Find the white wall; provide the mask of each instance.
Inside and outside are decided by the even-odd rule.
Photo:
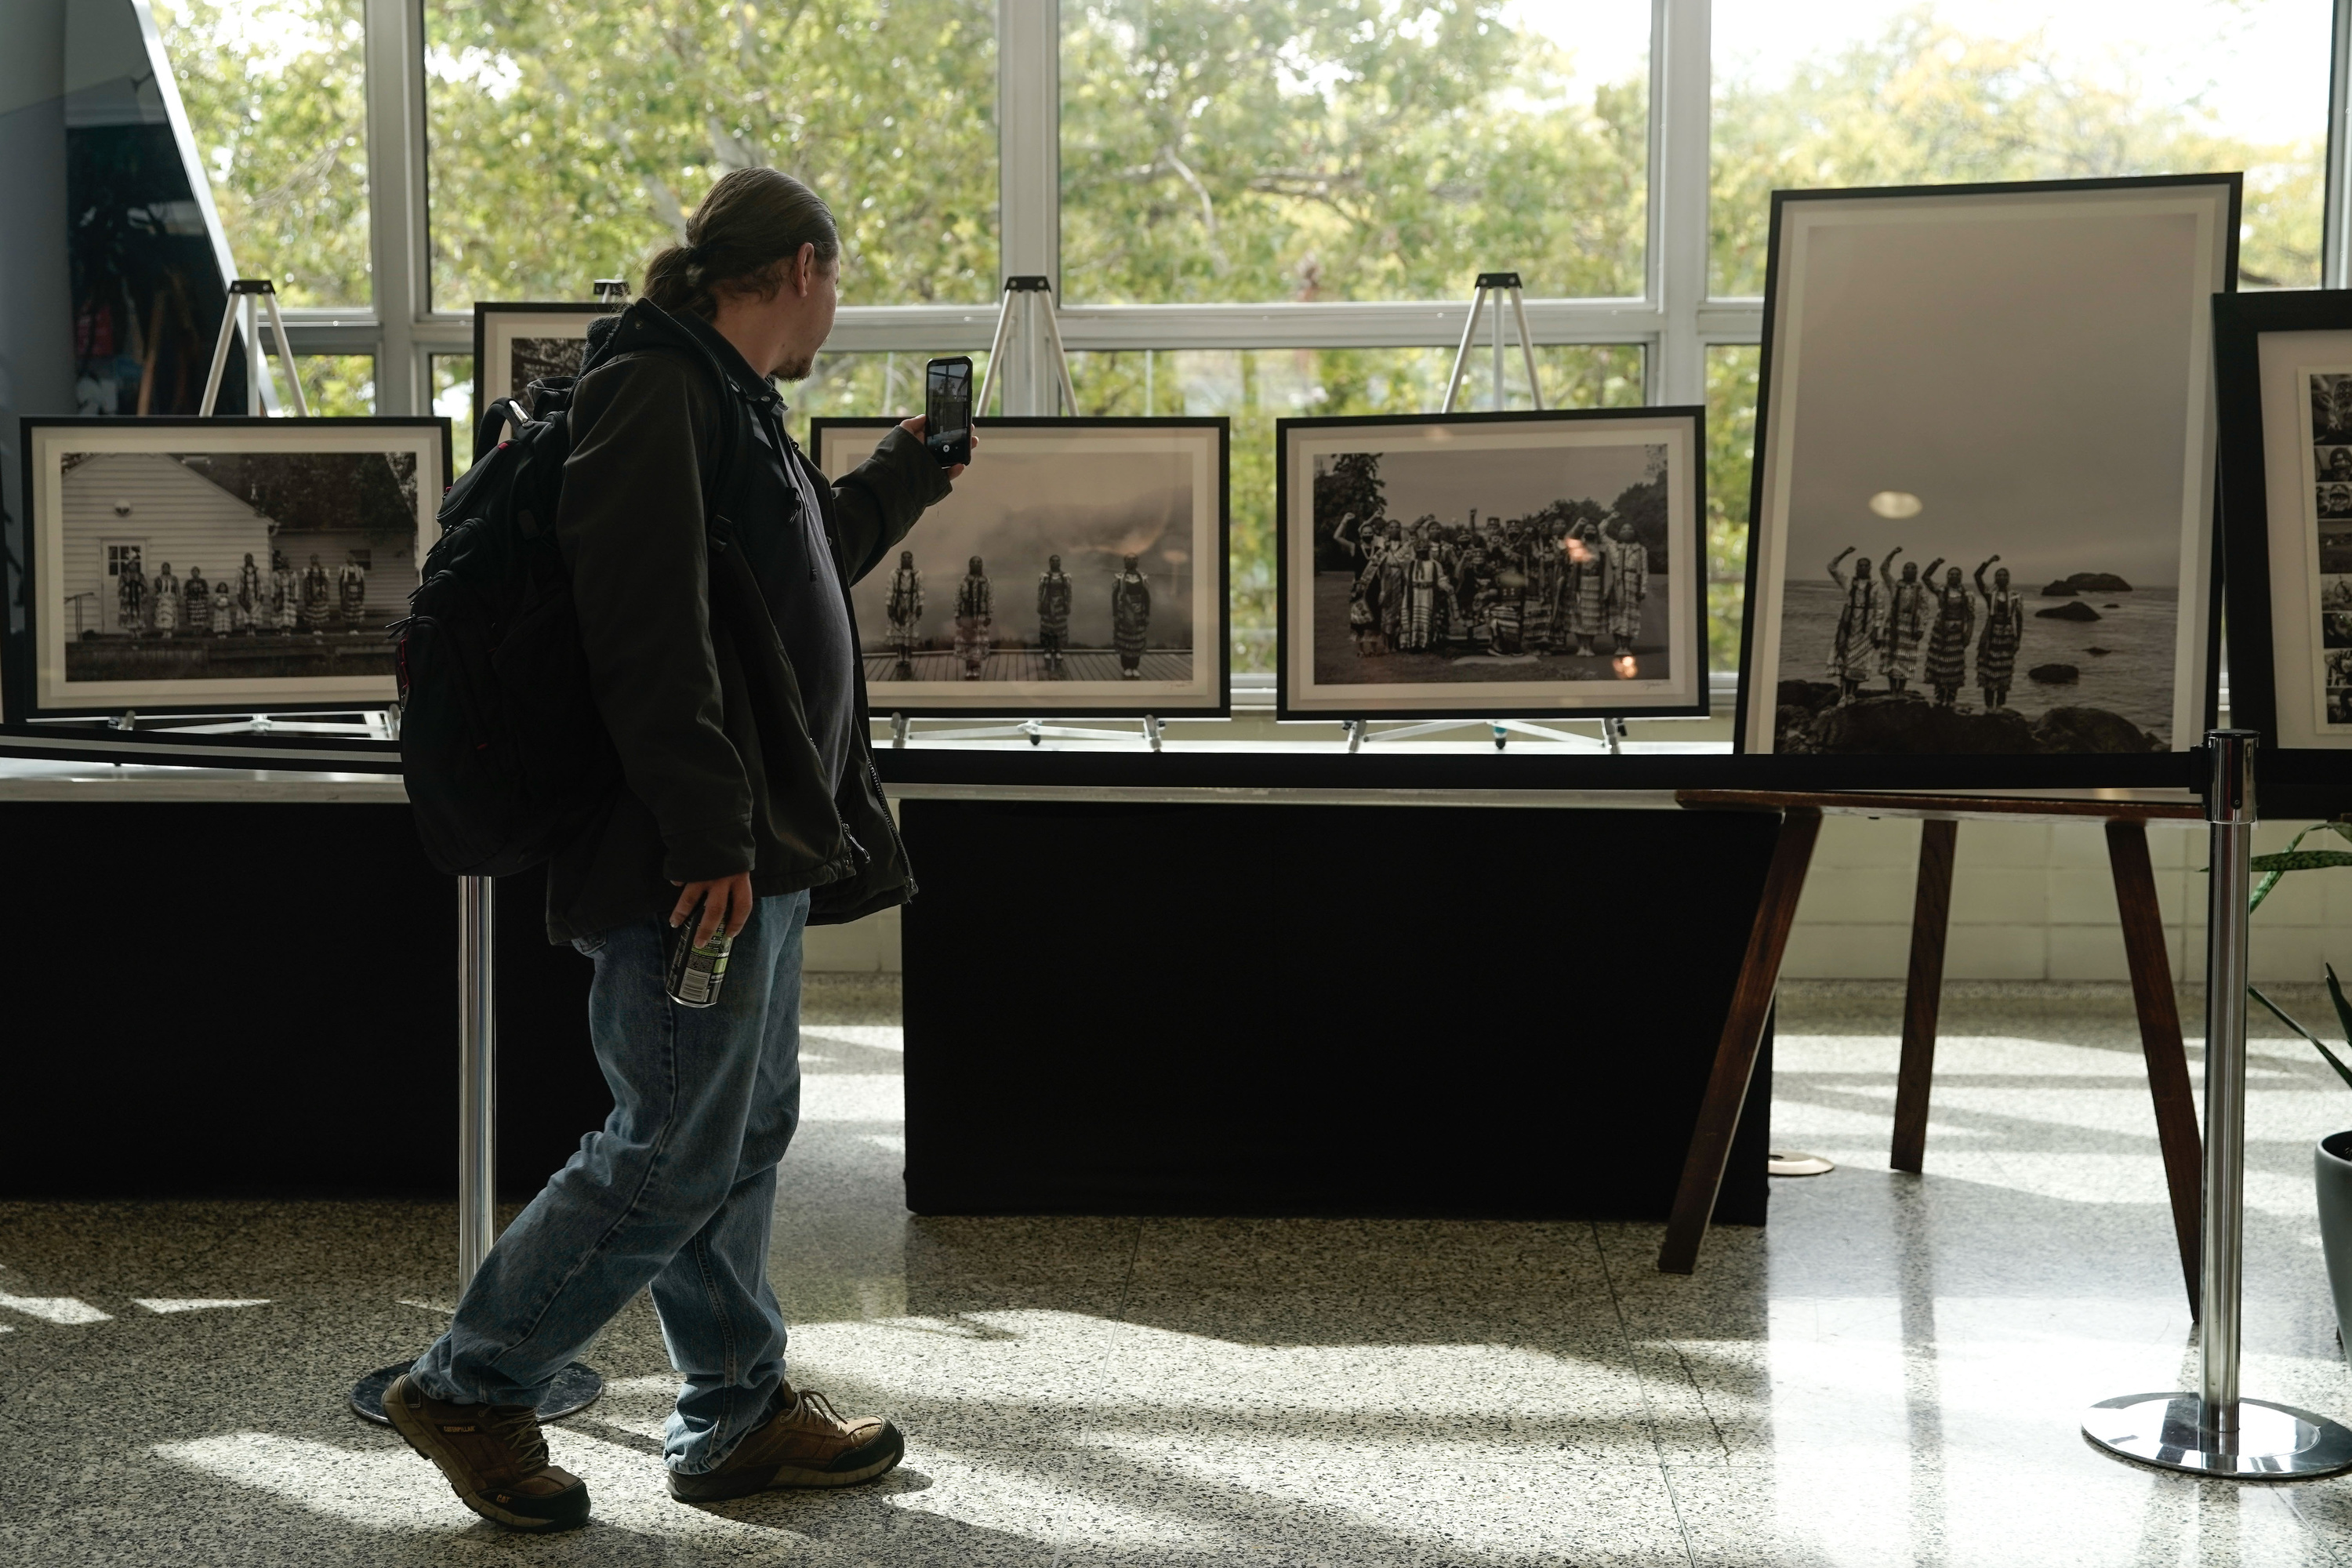
[[[1959,826],[1946,973],[1953,980],[2126,980],[2125,962],[2103,830],[2098,825],[1968,823]],[[1783,973],[1790,978],[1902,979],[1906,974],[1919,828],[1915,822],[1832,816],[1825,821]],[[2252,967],[2257,981],[2316,982],[2327,960],[2352,979],[2352,867],[2292,874],[2273,892],[2255,918]],[[2149,828],[2149,846],[2177,982],[2202,979],[2205,831],[2158,826]],[[817,971],[895,972],[900,969],[898,912],[892,910],[847,926],[812,929],[805,964]],[[2265,824],[2258,832],[2257,852],[2283,849],[2301,824]],[[2352,848],[2329,834],[2326,847]]]
[[[2104,829],[2097,824],[1965,823],[1959,826],[1946,971],[1948,978],[1999,980],[2127,980]],[[1917,822],[1832,816],[1825,821],[1783,972],[1790,977],[1901,979],[1906,970],[1919,828]],[[2256,914],[2252,958],[2255,980],[2317,982],[2326,960],[2352,973],[2352,868],[2300,872],[2286,877]],[[2149,846],[2176,981],[2202,977],[2206,847],[2204,828],[2151,826]],[[2304,823],[2276,823],[2258,829],[2257,854],[2283,848]],[[2352,847],[2325,834],[2328,847]]]

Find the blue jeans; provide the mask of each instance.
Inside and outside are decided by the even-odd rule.
[[[415,1363],[414,1375],[431,1397],[467,1403],[537,1405],[553,1378],[641,1289],[650,1286],[670,1357],[685,1383],[666,1432],[666,1462],[680,1473],[709,1472],[765,1416],[783,1378],[786,1324],[765,1274],[779,1163],[799,1121],[798,1023],[803,941],[809,894],[762,897],[733,948],[719,1003],[705,1010],[676,1005],[664,990],[667,921],[640,921],[574,942],[595,964],[589,1005],[592,1037],[615,1109],[504,1233],[464,1294],[448,1331]]]

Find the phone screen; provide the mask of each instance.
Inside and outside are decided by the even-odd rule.
[[[972,362],[967,357],[931,360],[927,368],[927,445],[944,466],[969,461]]]

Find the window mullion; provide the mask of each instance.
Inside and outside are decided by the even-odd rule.
[[[430,309],[426,246],[424,37],[424,0],[364,0],[365,90],[373,300],[382,335],[375,365],[376,411],[391,416],[425,412],[429,384],[414,327]]]
[[[1653,403],[1686,405],[1705,401],[1705,350],[1699,320],[1707,289],[1711,68],[1710,53],[1711,0],[1655,0],[1653,54],[1652,278],[1664,321],[1649,380]]]
[[[1058,0],[997,0],[1001,268],[1004,276],[1044,275],[1059,299]],[[1048,361],[1041,312],[1028,310],[1024,341],[1011,346],[1001,377],[1007,414],[1051,414],[1058,406],[1058,377]]]

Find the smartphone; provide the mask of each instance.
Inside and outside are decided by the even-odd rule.
[[[972,362],[967,355],[929,360],[926,374],[926,447],[943,468],[971,462],[971,379]]]

